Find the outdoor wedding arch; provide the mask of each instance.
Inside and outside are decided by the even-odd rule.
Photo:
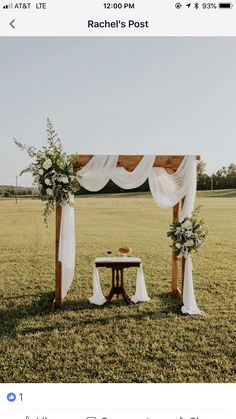
[[[157,205],[163,208],[173,208],[173,222],[182,221],[191,217],[194,207],[196,193],[197,171],[197,162],[201,156],[163,155],[77,155],[74,158],[78,169],[76,174],[79,184],[89,191],[96,192],[102,189],[111,180],[122,189],[133,189],[139,187],[148,179],[151,193]],[[60,307],[73,281],[75,264],[75,240],[74,205],[64,204],[56,206],[56,247],[55,298],[53,302],[53,310]],[[193,284],[191,255],[189,254],[179,260],[173,248],[172,255],[172,293],[180,298],[183,304],[181,313],[190,314],[202,314],[198,307],[195,298]],[[181,285],[178,286],[178,261],[181,261]]]

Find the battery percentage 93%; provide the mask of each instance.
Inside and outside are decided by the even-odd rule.
[[[202,3],[202,8],[205,9],[217,9],[217,4],[215,3]]]

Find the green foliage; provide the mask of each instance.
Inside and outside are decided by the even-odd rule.
[[[47,118],[47,145],[38,150],[34,147],[25,145],[14,139],[15,144],[23,151],[26,151],[33,161],[29,166],[22,170],[21,174],[28,172],[33,174],[34,184],[37,189],[39,198],[45,202],[44,216],[44,220],[47,226],[47,219],[51,212],[54,211],[56,205],[66,204],[73,205],[73,195],[78,191],[79,187],[74,171],[74,161],[72,156],[68,156],[63,151],[62,144],[56,133],[50,120]]]
[[[206,163],[202,160],[198,162],[197,163],[197,179],[199,180],[201,176],[204,176],[202,175],[206,174]]]
[[[202,162],[199,162],[198,167],[198,182],[197,186],[198,190],[205,190],[209,189],[209,190],[213,188],[215,190],[227,189],[231,189],[236,188],[236,166],[233,162],[227,167],[224,166],[211,176],[210,176],[205,173],[205,169],[204,165],[205,164],[201,165]]]
[[[150,195],[104,195],[79,197],[75,202],[76,212],[77,244],[76,271],[72,288],[64,302],[62,309],[52,314],[50,309],[53,298],[54,283],[55,233],[54,217],[50,217],[48,230],[43,229],[40,216],[43,206],[40,201],[22,200],[16,205],[10,200],[0,202],[0,296],[0,345],[1,349],[0,366],[0,381],[6,383],[23,382],[106,383],[122,382],[155,383],[222,383],[235,382],[235,319],[236,225],[235,217],[236,198],[229,198],[221,191],[222,197],[211,198],[211,193],[205,193],[197,202],[203,204],[201,212],[211,232],[205,245],[205,251],[193,255],[194,281],[196,296],[199,307],[205,311],[205,316],[182,316],[180,301],[170,293],[171,281],[171,251],[166,233],[172,214],[171,210],[164,210],[157,207]],[[87,302],[92,293],[92,265],[95,257],[104,256],[110,247],[114,254],[122,244],[132,247],[134,255],[142,258],[150,302],[130,306],[126,306],[121,299],[114,299],[109,306],[95,307]],[[135,290],[136,269],[125,270],[124,281],[130,296]],[[101,287],[106,295],[111,285],[111,272],[105,268],[101,270]]]
[[[167,237],[171,238],[173,242],[172,246],[176,255],[178,258],[185,257],[194,250],[199,250],[203,245],[205,241],[208,232],[205,223],[204,219],[199,219],[198,214],[200,209],[198,206],[193,213],[191,217],[187,217],[181,222],[175,222],[170,225],[170,229],[167,233]]]

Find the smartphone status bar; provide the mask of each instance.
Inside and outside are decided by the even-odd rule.
[[[155,0],[113,1],[109,2],[97,0],[69,0],[62,2],[55,0],[49,0],[42,2],[8,2],[0,0],[0,36],[7,36],[231,36],[236,35],[236,8],[234,2],[196,2],[165,0]]]

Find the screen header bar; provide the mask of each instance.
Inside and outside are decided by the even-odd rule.
[[[60,1],[56,0],[34,1],[25,3],[0,1],[0,36],[236,36],[236,0],[231,2],[211,2],[180,0],[137,0],[125,1],[121,0],[108,2],[104,0],[74,0]]]

